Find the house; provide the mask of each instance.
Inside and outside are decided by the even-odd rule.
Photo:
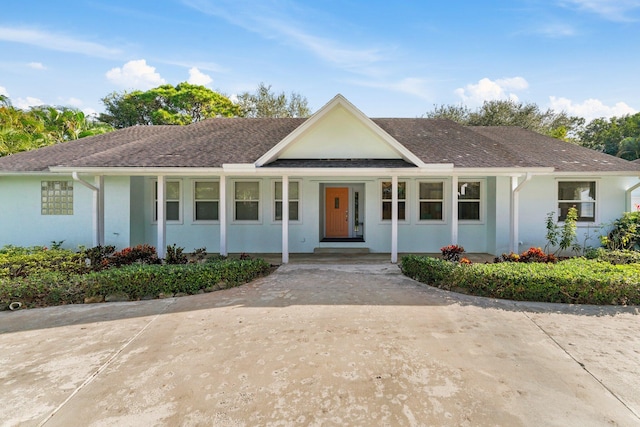
[[[640,186],[640,165],[515,127],[466,127],[447,120],[415,118],[370,119],[339,94],[310,118],[215,118],[185,126],[140,126],[0,158],[0,245],[41,245],[63,240],[66,247],[112,244],[120,248],[143,243],[155,245],[163,257],[165,245],[174,243],[189,250],[205,246],[209,252],[281,253],[285,263],[291,253],[312,253],[318,248],[365,248],[372,252],[389,253],[392,263],[397,261],[398,253],[430,253],[447,244],[462,244],[468,252],[501,253],[545,245],[545,217],[552,211],[562,220],[572,205],[579,209],[579,236],[598,233],[597,226],[612,221],[631,208],[631,192]]]

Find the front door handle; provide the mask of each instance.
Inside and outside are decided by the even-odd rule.
[[[349,222],[348,221],[348,211],[345,211],[345,221]]]

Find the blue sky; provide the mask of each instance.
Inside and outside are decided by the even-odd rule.
[[[640,0],[570,0],[440,1],[416,0],[382,1],[328,0],[306,1],[280,0],[66,0],[58,2],[25,0],[4,2],[0,16],[0,94],[7,95],[19,109],[39,104],[74,106],[90,113],[104,109],[100,99],[113,91],[146,90],[164,83],[175,84],[186,80],[231,95],[254,90],[261,81],[271,85],[274,91],[297,92],[306,96],[314,112],[340,92],[370,117],[418,117],[440,104],[464,104],[474,109],[488,99],[515,99],[589,118],[635,113],[640,110]]]

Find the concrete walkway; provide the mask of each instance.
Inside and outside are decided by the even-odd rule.
[[[381,263],[351,265],[289,264],[270,276],[238,288],[203,295],[139,302],[68,306],[0,313],[0,425],[93,426],[200,426],[376,425],[400,426],[442,425],[465,426],[499,425],[504,426],[639,426],[640,420],[640,319],[638,307],[629,308],[517,303],[464,296],[423,286],[401,275],[397,266]]]

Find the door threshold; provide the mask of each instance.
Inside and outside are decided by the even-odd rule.
[[[326,237],[319,241],[322,242],[346,242],[344,243],[351,242],[363,242],[365,241],[363,237],[343,238],[330,238]]]

